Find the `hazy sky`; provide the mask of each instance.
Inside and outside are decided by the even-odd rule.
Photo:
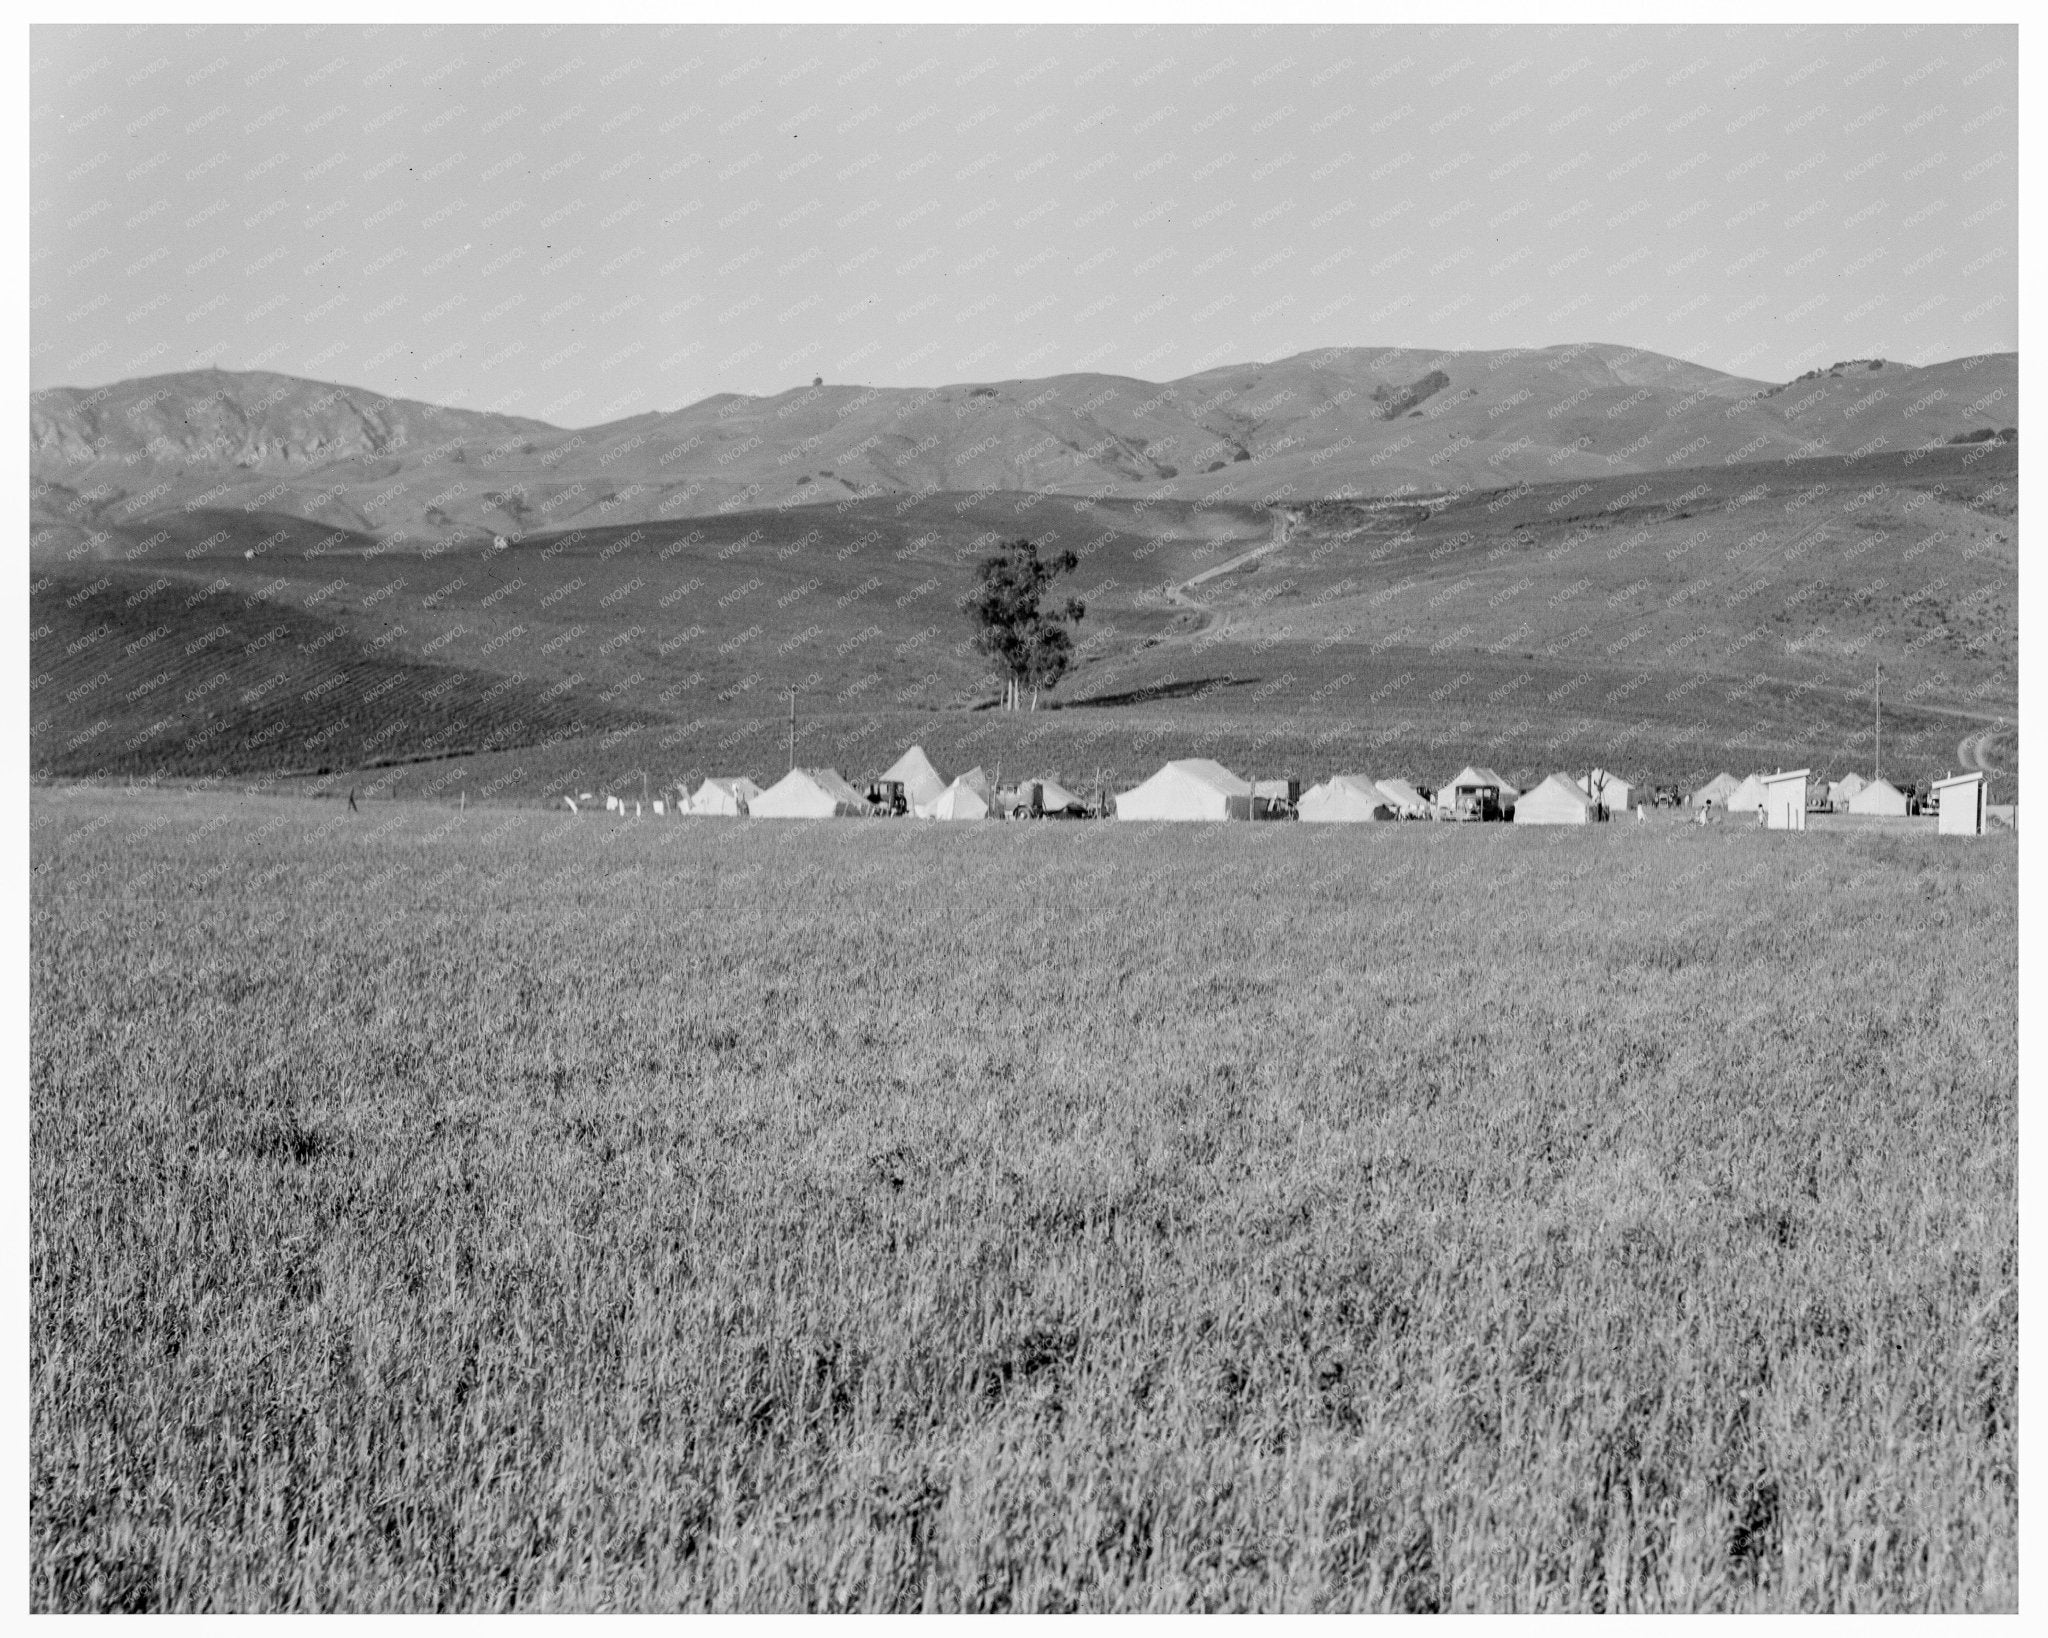
[[[2016,32],[2011,28],[1277,27],[135,27],[37,28],[31,38],[31,385],[79,385],[195,367],[264,368],[577,426],[729,391],[771,393],[812,380],[906,385],[1097,370],[1156,378],[1324,346],[1515,347],[1591,339],[1629,343],[1766,379],[1865,355],[1918,363],[2017,345]]]

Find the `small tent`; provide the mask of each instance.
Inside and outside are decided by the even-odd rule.
[[[1870,781],[1851,797],[1847,810],[1853,814],[1904,816],[1909,815],[1910,805],[1905,794],[1881,777]]]
[[[1039,798],[1041,811],[1048,814],[1085,813],[1088,806],[1084,800],[1051,779],[1042,779],[1034,782],[1039,786]]]
[[[1852,771],[1842,779],[1831,783],[1828,789],[1829,807],[1835,811],[1848,811],[1849,801],[1869,783],[1860,773]]]
[[[1702,808],[1710,805],[1725,808],[1729,797],[1736,791],[1739,783],[1733,776],[1722,771],[1706,784],[1692,793],[1689,805],[1696,808]]]
[[[972,787],[967,783],[964,776],[955,781],[935,800],[920,810],[920,816],[937,821],[959,821],[985,819],[989,812],[988,802]]]
[[[1745,778],[1728,796],[1724,805],[1729,812],[1754,814],[1763,811],[1766,799],[1766,789],[1761,775],[1753,773]]]
[[[1527,792],[1520,794],[1513,815],[1515,824],[1582,825],[1596,821],[1600,815],[1598,805],[1569,776],[1555,772]]]
[[[728,777],[707,777],[682,810],[691,815],[710,816],[744,816],[749,813],[751,802],[761,794],[760,788],[743,776]]]
[[[1139,786],[1116,797],[1116,817],[1121,820],[1217,821],[1250,818],[1252,793],[1250,784],[1208,758],[1171,761]]]
[[[1336,775],[1302,793],[1296,805],[1297,819],[1302,822],[1368,822],[1391,821],[1399,818],[1399,809],[1372,780],[1362,775]]]
[[[1402,817],[1426,817],[1432,809],[1431,798],[1408,781],[1398,778],[1387,778],[1376,781],[1377,788]]]
[[[864,816],[869,810],[865,798],[832,769],[796,769],[748,803],[749,815],[759,818],[824,818]]]
[[[1986,805],[1986,779],[1981,770],[1951,776],[1933,782],[1932,792],[1937,804],[1937,833],[1944,835],[1983,835],[1985,827]]]
[[[1593,797],[1608,814],[1624,813],[1631,806],[1633,789],[1630,783],[1618,776],[1596,767],[1591,773],[1589,786],[1588,776],[1580,775],[1573,781],[1579,790]]]
[[[986,805],[992,805],[994,793],[993,784],[986,772],[980,765],[976,765],[958,778],[954,783],[963,784],[977,794]]]
[[[920,746],[914,744],[880,777],[885,780],[902,782],[907,806],[916,815],[947,790],[947,782],[935,769]]]

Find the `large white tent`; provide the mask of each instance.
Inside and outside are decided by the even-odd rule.
[[[937,821],[960,821],[986,819],[989,812],[989,804],[963,777],[952,782],[937,799],[920,810],[920,816]]]
[[[1847,811],[1853,814],[1904,816],[1908,814],[1910,805],[1906,795],[1881,777],[1867,783],[1850,798]]]
[[[1396,807],[1371,779],[1362,775],[1336,775],[1302,793],[1296,805],[1297,819],[1302,822],[1361,822],[1392,821],[1399,817]]]
[[[1631,805],[1633,788],[1629,782],[1597,766],[1591,773],[1589,786],[1587,775],[1579,775],[1574,782],[1578,789],[1594,798],[1608,814],[1625,813]]]
[[[1730,773],[1722,772],[1692,794],[1689,805],[1700,809],[1710,805],[1725,807],[1728,799],[1738,788],[1738,782]]]
[[[1768,794],[1761,776],[1753,773],[1744,779],[1726,798],[1724,806],[1731,813],[1759,813],[1765,808]]]
[[[1852,771],[1839,780],[1831,783],[1828,788],[1829,806],[1835,811],[1846,811],[1851,801],[1869,782],[1858,772]]]
[[[941,796],[947,788],[947,782],[932,765],[920,745],[913,745],[881,776],[884,780],[899,781],[903,784],[906,804],[913,814],[920,814],[924,808]]]
[[[699,788],[689,799],[684,811],[691,815],[730,816],[745,816],[753,800],[761,794],[760,788],[743,776],[731,777],[707,777]]]
[[[1513,815],[1515,824],[1561,824],[1584,825],[1595,821],[1599,815],[1596,803],[1571,779],[1562,773],[1553,773],[1527,792],[1520,794]]]
[[[1118,820],[1215,821],[1250,818],[1252,785],[1210,759],[1185,759],[1171,762],[1138,786],[1117,796],[1115,809]]]
[[[798,769],[791,770],[784,778],[749,801],[749,813],[755,818],[822,818],[862,816],[869,810],[865,798],[832,769]]]
[[[957,778],[954,783],[964,785],[975,792],[986,805],[993,805],[994,785],[983,767],[978,764]]]
[[[1427,817],[1433,806],[1430,796],[1406,780],[1398,778],[1386,778],[1376,781],[1377,788],[1402,817]]]

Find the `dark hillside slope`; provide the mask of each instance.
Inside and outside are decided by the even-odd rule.
[[[31,584],[31,768],[38,775],[202,775],[372,766],[620,729],[649,718],[559,689],[406,656],[384,643],[363,641],[332,622],[216,577],[208,581],[111,569],[95,574],[66,570],[39,575]]]

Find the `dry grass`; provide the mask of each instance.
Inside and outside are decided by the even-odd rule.
[[[1458,828],[606,824],[529,813],[64,792],[36,796],[32,904],[32,1603],[38,1608],[2013,1608],[2016,1573],[2015,856],[2011,842],[1611,826],[1583,835]]]

